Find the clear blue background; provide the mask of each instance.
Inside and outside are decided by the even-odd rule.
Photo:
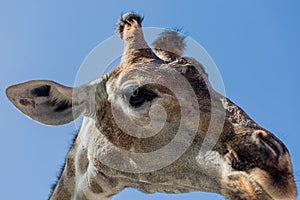
[[[83,60],[94,47],[114,33],[115,24],[121,13],[133,10],[145,15],[144,26],[165,27],[180,27],[205,48],[216,62],[223,77],[228,97],[243,108],[254,120],[277,135],[288,147],[291,153],[298,190],[300,178],[300,137],[299,133],[300,65],[300,1],[263,1],[259,0],[243,1],[238,0],[230,1],[175,1],[171,0],[161,1],[126,1],[122,0],[110,1],[61,1],[57,0],[45,1],[0,0],[0,102],[1,108],[0,117],[1,129],[0,150],[1,154],[0,171],[0,199],[13,200],[35,200],[46,199],[55,180],[76,131],[73,123],[64,126],[52,127],[41,125],[27,118],[14,108],[5,95],[5,88],[12,84],[34,79],[48,79],[72,86],[77,71]],[[112,199],[117,200],[161,199],[165,200],[216,199],[224,199],[218,195],[199,192],[179,195],[165,195],[161,194],[145,195],[133,189],[127,189]]]

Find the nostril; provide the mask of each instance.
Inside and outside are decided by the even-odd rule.
[[[258,130],[260,131],[255,131],[254,134],[256,134],[256,135],[264,145],[268,148],[277,156],[281,155],[283,153],[283,149],[282,144],[278,141],[272,135],[265,132],[266,131]]]

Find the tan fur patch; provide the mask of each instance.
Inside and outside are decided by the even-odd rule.
[[[70,200],[72,196],[71,194],[65,186],[63,182],[64,181],[60,181],[57,186],[53,194],[50,199],[51,200]]]

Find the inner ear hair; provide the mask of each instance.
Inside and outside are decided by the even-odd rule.
[[[50,96],[50,94],[51,86],[49,85],[45,85],[38,87],[32,90],[31,89],[31,93],[33,96],[40,97],[45,97]]]

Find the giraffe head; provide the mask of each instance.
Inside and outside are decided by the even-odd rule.
[[[187,170],[199,168],[208,183],[197,184],[190,181],[183,181],[184,177],[173,179],[173,184],[183,185],[187,188],[193,188],[186,191],[199,190],[217,192],[231,199],[295,199],[297,195],[289,153],[284,144],[271,133],[260,127],[243,112],[240,108],[224,97],[213,90],[203,66],[193,58],[182,57],[184,49],[183,42],[184,38],[175,32],[170,31],[163,33],[153,44],[155,52],[149,47],[144,38],[141,26],[142,18],[138,15],[129,13],[122,16],[119,22],[117,31],[124,42],[124,49],[120,63],[115,69],[96,80],[77,88],[67,87],[51,81],[31,81],[9,87],[6,92],[8,97],[16,107],[29,117],[44,124],[53,125],[61,125],[72,121],[81,115],[94,119],[99,135],[103,136],[114,146],[127,152],[146,154],[161,149],[172,141],[172,148],[166,150],[168,157],[158,158],[152,157],[153,162],[150,167],[157,167],[158,171],[168,170],[183,168]],[[94,160],[101,161],[100,157],[107,151],[108,147],[97,144],[99,136],[94,134],[87,139],[94,142],[89,143],[90,155]],[[133,173],[132,166],[140,173],[148,173],[152,170],[139,171],[138,159],[133,162],[129,162],[122,165],[128,172]],[[218,138],[209,139],[205,137],[209,131],[217,133]],[[210,147],[201,153],[202,146]],[[125,159],[117,155],[113,159]],[[177,138],[178,132],[184,134]]]

